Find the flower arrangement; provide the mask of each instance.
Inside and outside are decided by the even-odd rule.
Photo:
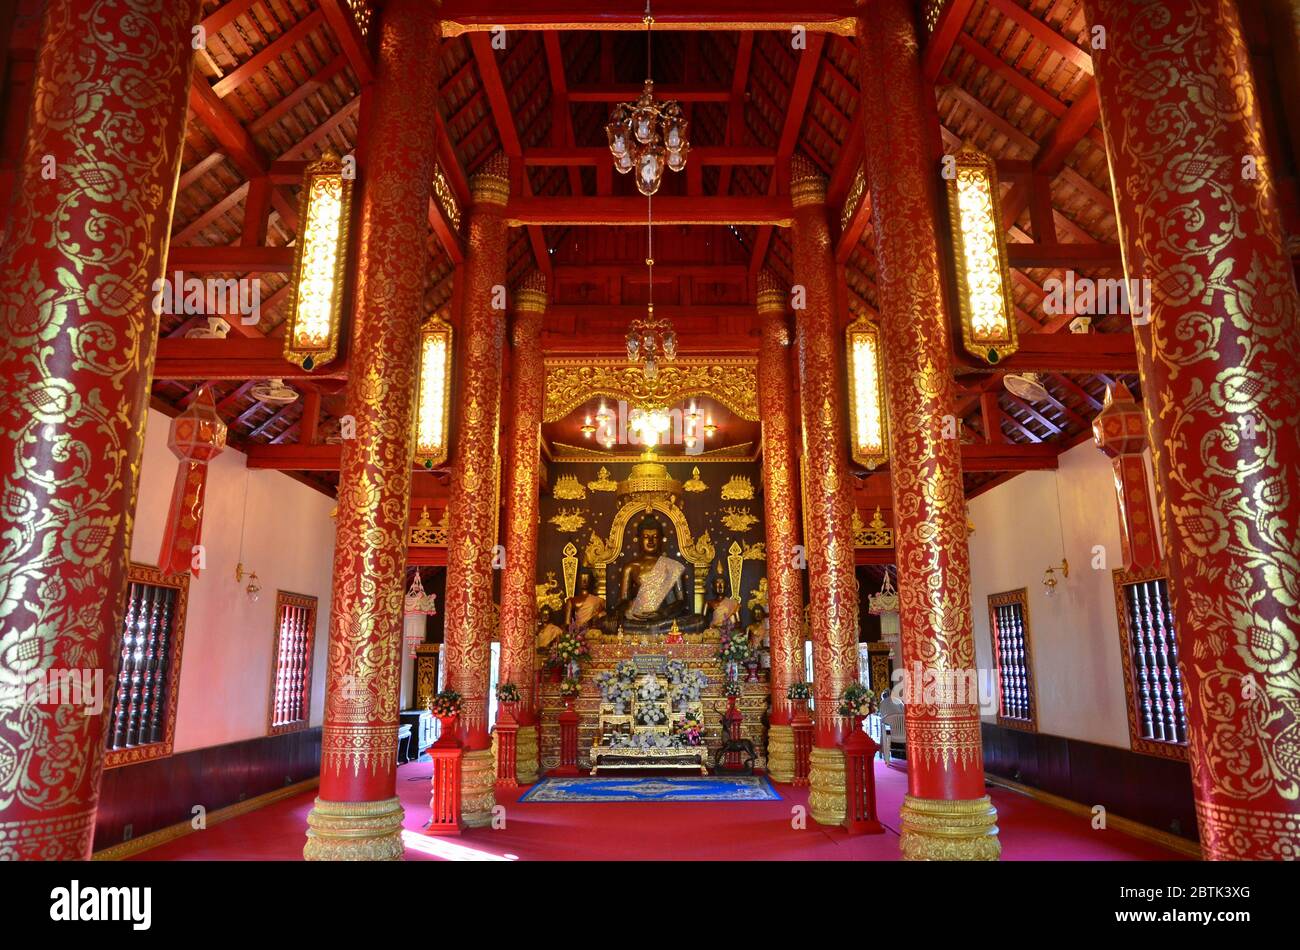
[[[728,697],[740,697],[743,693],[743,685],[739,680],[729,679],[724,686],[724,695]]]
[[[748,660],[752,652],[746,635],[733,635],[724,631],[716,658],[724,663],[742,664]]]
[[[579,680],[572,677],[568,677],[563,680],[560,687],[560,694],[564,697],[577,697],[581,691],[581,684]]]
[[[646,675],[637,683],[636,697],[643,702],[653,702],[663,699],[666,694],[666,690],[656,676]]]
[[[573,665],[591,657],[584,632],[573,624],[552,645],[548,663],[568,667],[572,670]]]
[[[789,685],[787,689],[787,699],[793,701],[807,701],[811,699],[811,695],[810,684],[806,682],[796,682]]]
[[[496,692],[497,701],[504,703],[520,702],[521,695],[516,685],[511,682],[507,682],[498,685]]]
[[[698,746],[704,744],[702,733],[702,724],[694,713],[688,712],[677,725],[674,734],[680,737],[685,745]]]
[[[700,702],[703,690],[708,685],[708,679],[702,671],[688,669],[679,661],[672,661],[668,664],[669,688],[669,697],[675,708],[681,710],[691,703]]]
[[[840,704],[838,708],[838,714],[842,716],[863,716],[870,715],[876,707],[876,697],[872,691],[858,683],[853,683],[844,689],[840,697]]]
[[[458,715],[462,706],[462,697],[457,691],[445,690],[438,693],[432,698],[429,708],[432,713],[440,719]]]
[[[639,706],[636,719],[637,725],[656,726],[664,724],[669,718],[667,710],[656,704],[650,703]]]

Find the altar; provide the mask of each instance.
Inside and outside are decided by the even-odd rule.
[[[704,772],[723,742],[722,716],[727,707],[724,668],[716,657],[720,639],[715,631],[690,635],[691,642],[669,643],[664,638],[600,636],[590,642],[591,658],[584,663],[579,679],[582,688],[573,708],[579,714],[577,767],[585,771],[671,768]],[[629,662],[647,669],[676,660],[707,679],[694,706],[700,716],[702,745],[697,747],[635,750],[615,748],[602,740],[621,724],[604,699],[597,681],[601,674],[614,674],[619,664]],[[737,707],[742,715],[741,736],[751,740],[759,754],[755,767],[766,768],[766,726],[769,703],[769,683],[765,679],[755,682],[742,682]],[[558,716],[565,708],[558,683],[544,681],[541,686],[539,752],[543,772],[560,765],[560,736]],[[634,729],[632,708],[624,716],[628,730]],[[661,730],[671,732],[672,718]]]

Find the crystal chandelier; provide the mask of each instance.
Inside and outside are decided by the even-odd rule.
[[[690,147],[687,138],[688,122],[683,116],[680,103],[676,101],[658,102],[654,99],[651,63],[651,32],[653,19],[648,0],[644,19],[647,29],[647,76],[642,94],[635,103],[620,103],[613,109],[606,131],[616,170],[624,174],[636,170],[635,180],[638,190],[649,198],[659,190],[665,166],[678,173],[685,168]]]

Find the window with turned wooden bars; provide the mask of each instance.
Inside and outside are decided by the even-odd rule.
[[[154,568],[132,564],[128,571],[128,586],[121,645],[117,657],[116,679],[107,726],[105,768],[110,768],[167,756],[172,753],[189,581],[189,573],[166,575]]]
[[[1036,731],[1036,715],[1032,671],[1027,590],[1021,589],[989,596],[990,627],[994,657],[998,675],[999,703],[997,717],[997,724],[1027,731]]]
[[[1187,731],[1183,690],[1168,581],[1163,573],[1151,570],[1127,572],[1118,570],[1113,573],[1120,633],[1131,747],[1136,751],[1168,758],[1187,760]]]
[[[294,731],[306,727],[310,714],[311,672],[316,621],[317,598],[281,591],[277,593],[274,676],[271,703],[269,728],[272,735]]]

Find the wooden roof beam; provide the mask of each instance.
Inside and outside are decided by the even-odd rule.
[[[858,0],[666,0],[657,0],[654,8],[655,30],[783,30],[802,25],[809,33],[833,32],[851,37],[861,11]],[[617,30],[644,31],[642,5],[626,4],[615,12],[607,0],[444,0],[440,9],[444,37],[495,30]]]

